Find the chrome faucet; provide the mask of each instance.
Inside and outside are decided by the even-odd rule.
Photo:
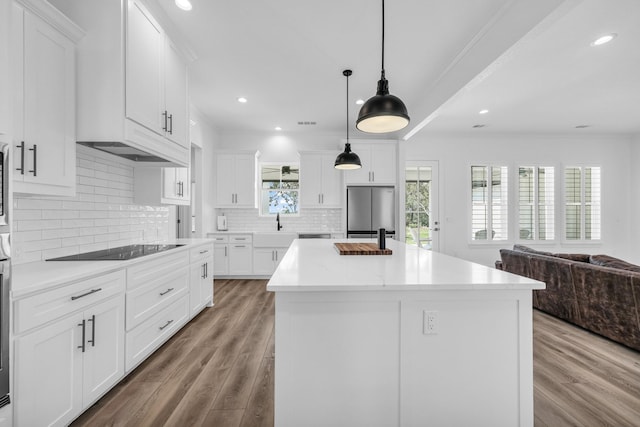
[[[278,212],[276,217],[277,225],[277,231],[281,231],[279,230],[283,228],[283,227],[280,223],[280,216]]]

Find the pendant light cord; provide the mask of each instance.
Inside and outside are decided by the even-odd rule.
[[[347,145],[349,142],[349,96],[348,98],[349,92],[349,85],[348,81],[349,77],[349,74],[345,74],[347,83],[346,86],[346,100],[347,118],[346,125]]]
[[[382,61],[381,72],[383,79],[385,76],[384,58],[385,44],[385,11],[384,0],[382,0]]]

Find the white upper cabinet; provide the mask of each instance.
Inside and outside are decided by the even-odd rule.
[[[164,88],[163,64],[164,34],[160,27],[147,12],[143,10],[141,4],[132,1],[128,7],[126,33],[126,117],[142,125],[159,134],[164,134],[165,129]]]
[[[5,134],[11,134],[11,130],[12,126],[11,121],[12,116],[11,109],[11,99],[12,77],[10,71],[10,59],[9,55],[10,43],[10,28],[12,3],[8,1],[2,1],[0,4],[0,135]]]
[[[180,145],[189,148],[189,130],[188,107],[187,84],[187,68],[186,63],[177,47],[168,37],[165,37],[164,52],[165,92],[165,109],[167,112],[167,124],[165,133],[167,138]]]
[[[255,153],[220,153],[217,155],[216,168],[216,207],[255,208],[255,179],[256,175],[255,166]]]
[[[186,64],[175,44],[165,35],[162,29],[140,3],[133,1],[128,9],[126,40],[126,115],[130,119],[165,137],[175,143],[188,149],[187,124],[187,77]]]
[[[78,90],[77,140],[93,142],[124,142],[130,146],[167,160],[166,163],[150,163],[146,166],[189,166],[189,157],[187,82],[187,61],[159,23],[139,0],[85,0],[79,1],[51,0],[52,4],[86,30],[86,35],[78,46]]]
[[[70,196],[75,194],[76,171],[75,142],[75,44],[82,36],[82,31],[54,8],[43,2],[14,3],[12,12],[13,54],[14,74],[12,79],[14,83],[13,128],[14,135],[13,164],[14,192],[36,194]]]
[[[365,143],[351,143],[352,151],[356,153],[360,158],[362,163],[362,168],[357,170],[348,170],[344,172],[345,185],[359,184],[374,185],[396,185],[396,165],[397,161],[396,150],[396,141],[393,142]]]
[[[138,204],[147,205],[157,205],[161,204],[178,205],[190,205],[190,168],[167,168],[137,167],[134,171],[134,202]]]
[[[335,169],[334,165],[337,152],[304,152],[300,154],[300,190],[301,206],[304,208],[337,208],[341,206],[341,187],[342,179],[340,171]]]

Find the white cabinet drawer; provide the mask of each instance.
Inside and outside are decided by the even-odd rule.
[[[185,324],[189,318],[189,295],[185,295],[172,304],[166,309],[154,315],[134,330],[126,334],[126,352],[125,369],[128,372],[136,366]]]
[[[112,273],[106,274],[76,282],[69,285],[19,300],[15,302],[15,333],[19,334],[30,329],[71,313],[82,310],[86,307],[99,301],[125,291],[125,271],[117,271]]]
[[[230,235],[229,238],[229,242],[232,243],[252,243],[252,237],[254,237],[250,234],[244,234],[242,235]]]
[[[228,243],[229,241],[229,236],[227,235],[213,235],[212,240],[213,238],[214,243],[219,244]]]
[[[147,261],[134,266],[127,269],[127,290],[129,291],[146,284],[150,282],[156,282],[163,279],[167,275],[189,265],[189,252],[185,250],[180,250],[179,252],[164,256],[159,257],[151,261]]]
[[[184,264],[181,268],[174,269],[170,273],[166,273],[160,278],[137,285],[134,289],[127,292],[126,297],[126,327],[127,331],[131,330],[183,295],[188,292],[189,282],[189,277],[188,264]]]
[[[213,255],[213,242],[208,244],[204,245],[193,248],[190,251],[190,262],[193,263],[208,259],[210,257]]]

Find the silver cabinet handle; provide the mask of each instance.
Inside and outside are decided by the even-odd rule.
[[[72,296],[71,299],[73,301],[97,292],[101,291],[103,289],[101,288],[96,288],[98,289],[93,289],[90,291],[80,295],[76,296]]]
[[[159,327],[159,330],[163,330],[170,325],[173,321],[174,320],[168,320],[165,325]]]
[[[224,256],[227,257],[227,253],[228,247],[226,246],[225,247],[224,246],[225,252]]]
[[[92,339],[87,341],[92,344],[92,347],[95,347],[95,315],[92,315],[91,319],[88,319],[88,321],[92,323]]]
[[[205,279],[206,277],[206,264],[202,264],[201,267],[201,279]]]
[[[76,326],[82,326],[82,344],[76,348],[81,348],[83,353],[85,352],[86,348],[85,348],[86,328],[86,322],[84,318],[81,323]]]
[[[169,288],[165,291],[160,293],[160,294],[158,295],[163,296],[174,290],[174,288]]]
[[[28,171],[34,174],[33,175],[33,176],[37,176],[37,145],[35,144],[34,143],[33,148],[31,148],[28,150],[33,152],[33,169]]]
[[[171,113],[169,116],[169,128],[168,133],[172,135],[173,125],[173,117]]]
[[[21,175],[24,175],[25,152],[25,142],[21,140],[21,144],[15,147],[20,148],[21,152],[20,163],[20,167],[15,169],[21,172]]]
[[[198,252],[201,254],[208,253],[208,250],[203,250]]]
[[[167,116],[168,112],[166,110],[162,113],[164,120],[164,124],[162,130],[166,132],[167,130]]]

